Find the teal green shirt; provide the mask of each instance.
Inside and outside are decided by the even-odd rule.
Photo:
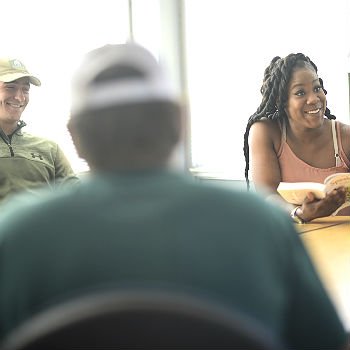
[[[293,349],[336,349],[345,343],[345,333],[339,319],[289,218],[280,209],[270,206],[258,196],[208,185],[168,172],[149,173],[102,176],[87,179],[78,186],[53,194],[48,194],[46,199],[31,200],[19,207],[18,201],[3,214],[0,224],[0,338],[27,318],[46,307],[96,289],[121,288],[136,284],[165,286],[172,288],[189,290],[220,302],[227,308],[237,308],[264,324]]]

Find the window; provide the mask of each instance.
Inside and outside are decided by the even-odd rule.
[[[76,66],[84,54],[90,50],[108,43],[112,44],[125,42],[129,36],[129,29],[128,0],[74,1],[16,0],[3,2],[1,6],[2,20],[1,18],[2,30],[1,49],[2,55],[15,57],[23,61],[31,73],[36,75],[41,79],[42,85],[39,89],[32,85],[30,96],[31,101],[23,114],[23,119],[27,124],[25,130],[35,134],[50,138],[58,143],[72,163],[73,169],[77,172],[87,170],[87,165],[77,156],[66,127],[67,120],[69,115],[70,85],[71,76]]]
[[[149,48],[157,56],[162,54],[177,85],[182,88],[187,84],[191,118],[191,135],[190,154],[192,167],[218,177],[244,179],[243,135],[247,119],[257,108],[260,101],[259,90],[264,70],[273,56],[300,51],[310,56],[317,64],[327,90],[328,105],[339,121],[349,122],[349,104],[348,73],[350,69],[350,50],[347,38],[350,8],[350,0],[340,0],[333,2],[326,0],[296,0],[292,3],[269,0],[236,1],[228,0],[111,0],[73,1],[17,0],[4,2],[1,9],[3,34],[1,42],[2,54],[19,58],[43,81],[40,88],[33,86],[31,90],[31,101],[22,117],[27,123],[26,131],[50,138],[58,142],[71,161],[75,172],[84,171],[88,167],[76,154],[66,127],[69,111],[70,81],[72,73],[84,53],[103,44],[124,42],[132,36],[135,40]],[[177,162],[185,157],[185,146],[179,152]],[[181,4],[184,4],[184,22],[182,17]],[[133,23],[129,23],[129,8]],[[186,41],[182,41],[183,30]]]
[[[328,105],[331,111],[341,121],[349,123],[349,97],[348,86],[349,58],[348,28],[350,7],[349,0],[341,0],[334,2],[319,0],[284,2],[278,0],[250,1],[212,0],[199,1],[189,0],[185,2],[186,53],[189,97],[191,105],[191,150],[193,167],[220,177],[234,179],[244,179],[243,136],[247,120],[256,110],[260,102],[260,88],[264,70],[274,56],[285,56],[292,52],[304,52],[318,65],[319,75],[323,78],[327,91]]]

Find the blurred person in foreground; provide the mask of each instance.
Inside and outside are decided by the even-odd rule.
[[[318,277],[289,217],[254,194],[237,192],[197,182],[189,176],[170,169],[169,162],[172,153],[181,136],[182,107],[180,99],[154,57],[144,48],[136,44],[129,43],[120,45],[108,45],[97,49],[87,55],[73,80],[72,112],[68,127],[80,156],[88,162],[92,174],[81,185],[22,206],[18,217],[18,208],[9,208],[0,223],[0,337],[4,336],[35,313],[61,302],[99,290],[126,288],[139,285],[184,291],[213,300],[227,308],[237,309],[264,325],[289,347],[297,349],[341,349],[345,342],[345,333],[337,314]]]
[[[0,58],[0,203],[4,204],[12,195],[22,191],[26,191],[37,194],[37,190],[45,185],[53,187],[71,175],[73,179],[73,171],[68,161],[59,146],[53,141],[27,133],[22,130],[26,124],[21,118],[24,111],[28,105],[31,85],[40,86],[41,82],[38,78],[30,74],[22,62],[17,59],[5,58]],[[48,122],[47,126],[54,127],[53,122]]]

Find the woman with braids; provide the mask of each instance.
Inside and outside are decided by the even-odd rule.
[[[301,206],[295,207],[285,202],[277,193],[276,189],[281,181],[290,182],[323,182],[326,177],[334,173],[350,171],[350,126],[337,121],[327,107],[326,94],[322,79],[318,77],[316,65],[306,56],[301,53],[287,55],[284,59],[276,56],[265,70],[263,84],[261,88],[262,100],[257,110],[249,119],[244,137],[244,153],[246,162],[245,177],[249,188],[248,171],[251,163],[252,179],[257,190],[262,192],[268,199],[277,199],[290,213],[293,219],[299,223],[307,222],[319,217],[329,216],[345,202],[345,188],[340,188],[329,193],[324,199],[317,200],[312,193],[308,194]],[[349,208],[339,211],[338,215],[350,215]]]

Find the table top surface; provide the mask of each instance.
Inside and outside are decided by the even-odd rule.
[[[325,286],[338,311],[340,316],[344,322],[345,328],[350,332],[350,216],[337,217],[318,218],[309,223],[296,226],[304,243]]]
[[[300,224],[296,225],[298,232],[302,233],[314,231],[318,230],[322,230],[323,232],[327,232],[331,227],[336,226],[340,226],[338,227],[341,231],[346,230],[346,228],[350,229],[349,227],[350,223],[350,216],[330,216],[332,217],[319,218],[305,224]]]

